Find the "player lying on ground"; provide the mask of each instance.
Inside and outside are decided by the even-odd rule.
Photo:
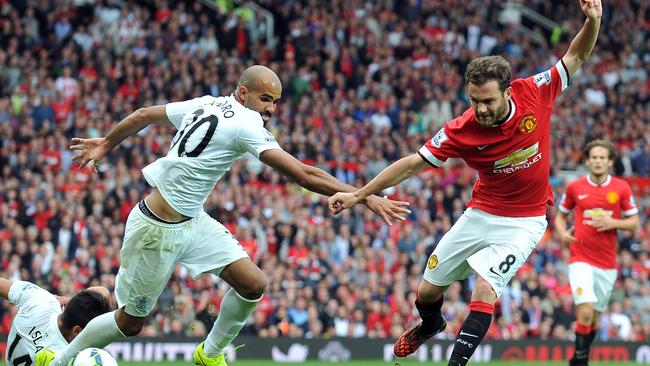
[[[282,93],[281,81],[273,71],[257,64],[243,71],[234,95],[219,97],[207,96],[186,101],[140,109],[124,119],[104,138],[75,139],[72,148],[80,153],[73,158],[83,165],[101,159],[124,139],[151,124],[176,127],[178,131],[173,140],[168,154],[143,169],[144,178],[153,187],[152,192],[133,208],[126,223],[124,240],[121,252],[121,264],[116,280],[115,293],[119,309],[92,321],[74,342],[55,356],[52,352],[42,351],[37,355],[37,366],[53,365],[60,366],[81,350],[90,347],[102,347],[114,341],[139,334],[149,313],[166,285],[169,277],[178,263],[183,264],[194,278],[208,272],[219,276],[232,287],[223,298],[218,318],[205,341],[199,344],[194,354],[194,362],[199,365],[226,365],[223,353],[226,346],[234,339],[261,298],[267,286],[267,281],[263,273],[250,259],[235,237],[221,224],[206,214],[202,206],[218,181],[230,168],[233,162],[248,152],[266,164],[276,169],[311,191],[328,195],[341,191],[353,192],[355,188],[339,181],[321,169],[304,164],[280,148],[274,137],[264,126],[275,110]],[[374,196],[367,199],[364,204],[390,224],[392,220],[404,220],[407,202],[397,202]]]
[[[30,282],[20,281],[11,281],[0,277],[0,297],[7,300],[18,307],[18,311],[13,319],[7,341],[7,349],[5,355],[5,361],[8,366],[27,366],[32,364],[37,352],[45,348],[57,351],[62,349],[77,336],[90,320],[111,310],[108,290],[102,286],[92,287],[78,293],[71,298],[56,296]]]
[[[470,312],[458,334],[448,365],[465,365],[485,335],[491,323],[494,305],[503,288],[526,260],[545,231],[547,224],[545,217],[547,205],[552,205],[553,197],[549,182],[551,110],[555,98],[568,87],[570,78],[589,56],[596,42],[602,12],[600,0],[579,1],[587,19],[566,53],[556,65],[538,75],[511,81],[510,64],[500,56],[481,57],[469,62],[465,75],[466,90],[472,105],[461,116],[446,123],[440,131],[415,154],[401,159],[389,166],[359,191],[352,193],[339,193],[329,199],[330,210],[335,214],[354,205],[370,195],[397,184],[410,177],[429,165],[439,167],[449,158],[462,158],[471,167],[477,170],[479,177],[466,211],[440,241],[429,259],[417,292],[416,306],[423,321],[401,335],[394,347],[395,356],[402,357],[412,354],[424,342],[445,328],[446,323],[441,314],[444,291],[452,282],[466,278],[474,272],[478,275],[469,306]]]
[[[638,211],[629,184],[623,180],[609,175],[609,171],[613,165],[615,157],[615,147],[610,141],[596,140],[588,143],[584,151],[585,164],[589,170],[589,174],[570,183],[562,197],[555,220],[555,227],[562,241],[570,246],[569,269],[569,279],[576,308],[575,353],[568,365],[576,366],[588,365],[590,346],[594,339],[599,326],[600,314],[606,310],[617,277],[616,262],[617,230],[637,230],[639,223]],[[574,228],[568,229],[567,222],[570,211],[575,209],[574,220]]]

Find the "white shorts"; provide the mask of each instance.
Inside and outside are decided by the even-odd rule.
[[[427,262],[423,278],[429,283],[439,286],[447,286],[457,280],[465,279],[475,272],[490,283],[498,297],[516,272],[522,266],[545,232],[547,225],[546,216],[526,217],[506,217],[490,214],[475,208],[468,208],[453,226],[442,238]]]
[[[602,269],[584,262],[574,262],[569,265],[569,280],[572,290],[574,301],[576,305],[587,303],[593,303],[593,310],[603,313],[607,307],[617,276],[617,269]]]
[[[143,317],[149,314],[166,285],[169,278],[178,263],[186,267],[190,274],[195,278],[204,273],[220,274],[224,267],[248,255],[233,235],[221,224],[202,211],[197,217],[181,223],[169,224],[157,221],[144,215],[137,204],[131,211],[126,223],[124,239],[121,250],[121,264],[116,279],[115,294],[119,308],[126,306],[125,310],[127,314],[138,317]]]

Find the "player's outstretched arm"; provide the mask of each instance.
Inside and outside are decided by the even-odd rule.
[[[13,282],[9,280],[4,278],[0,277],[0,297],[8,300],[9,292],[11,286]]]
[[[402,158],[387,167],[363,187],[357,191],[352,193],[339,193],[329,198],[329,206],[330,210],[333,214],[337,214],[343,210],[352,207],[366,198],[371,195],[379,192],[386,188],[393,186],[412,176],[429,165],[418,153],[413,155]]]
[[[563,63],[567,68],[570,77],[577,71],[590,55],[593,49],[597,39],[601,21],[602,13],[602,9],[601,0],[580,0],[580,5],[587,18],[583,26],[571,43],[567,52],[562,58]]]
[[[97,162],[101,159],[116,146],[120,144],[126,138],[138,132],[150,124],[165,125],[171,125],[166,112],[165,105],[160,105],[144,108],[140,108],[126,117],[115,126],[105,137],[87,139],[74,137],[72,140],[73,144],[70,149],[79,152],[71,158],[83,167],[92,161],[96,163],[92,167],[95,172],[97,171]]]
[[[260,158],[261,161],[279,171],[283,174],[293,179],[299,185],[311,191],[329,196],[338,192],[355,192],[356,188],[341,182],[323,170],[303,163],[282,149],[270,149],[261,153]],[[393,220],[405,221],[405,217],[410,211],[406,208],[408,202],[395,201],[375,196],[371,196],[362,202],[376,214],[382,217],[387,224],[391,225]]]

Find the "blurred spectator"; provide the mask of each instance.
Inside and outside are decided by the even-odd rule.
[[[61,5],[57,2],[3,2],[0,13],[0,274],[7,278],[33,281],[55,293],[70,294],[81,286],[100,284],[113,289],[126,214],[148,187],[139,170],[169,149],[174,135],[173,128],[152,126],[126,141],[101,163],[99,175],[71,164],[70,137],[99,136],[136,108],[234,90],[241,70],[260,62],[276,70],[284,84],[283,99],[268,127],[287,151],[353,185],[361,186],[398,157],[413,153],[445,123],[468,107],[462,78],[466,63],[476,56],[499,53],[507,57],[517,78],[532,75],[552,65],[568,46],[564,35],[537,42],[498,20],[500,1],[397,2],[329,2],[258,0],[274,17],[276,43],[266,43],[266,19],[244,4],[226,9],[206,9],[203,2],[171,1],[151,2],[100,2],[92,6]],[[386,192],[393,198],[412,202],[409,222],[388,227],[361,206],[333,218],[326,212],[324,198],[301,190],[253,160],[237,162],[205,202],[205,210],[228,226],[269,279],[269,290],[243,332],[264,337],[394,337],[417,319],[412,306],[422,269],[437,242],[463,210],[476,178],[470,169],[452,160],[441,170],[430,170]],[[648,40],[648,6],[643,2],[629,0],[604,5],[604,27],[593,55],[554,107],[551,147],[554,190],[564,191],[564,183],[558,172],[579,167],[582,146],[591,139],[604,138],[615,142],[619,151],[616,173],[628,177],[650,177],[650,44]],[[567,253],[550,231],[504,293],[488,336],[499,339],[570,339],[575,320],[566,275]],[[619,282],[610,307],[603,315],[599,338],[650,341],[650,194],[650,188],[636,187],[643,230],[620,239]],[[180,267],[172,276],[142,335],[203,335],[217,316],[226,285],[210,275],[194,280]],[[470,279],[450,285],[443,313],[450,325],[440,338],[453,338],[465,316]],[[568,35],[579,28],[580,10],[575,2],[542,0],[527,4],[559,23]],[[15,308],[5,302],[0,305],[0,332],[6,333]]]
[[[632,329],[632,323],[630,317],[622,312],[622,306],[620,302],[616,302],[611,305],[611,308],[609,316],[612,327],[609,330],[610,338],[615,339],[626,341],[634,340]]]

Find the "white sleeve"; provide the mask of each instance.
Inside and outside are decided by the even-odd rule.
[[[272,133],[265,128],[251,121],[251,123],[240,129],[239,136],[239,140],[244,149],[259,159],[261,153],[266,150],[273,149],[280,149],[280,147]]]
[[[48,294],[45,290],[32,283],[24,281],[13,281],[8,294],[8,298],[11,303],[21,308],[30,298],[35,297],[42,297],[42,293],[44,292]]]
[[[183,118],[186,114],[192,112],[199,107],[206,104],[210,102],[215,98],[212,96],[206,95],[208,96],[199,97],[189,100],[185,101],[168,103],[165,107],[167,116],[170,122],[178,129],[179,129]]]

